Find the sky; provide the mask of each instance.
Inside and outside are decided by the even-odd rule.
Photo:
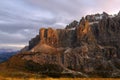
[[[68,24],[74,20],[78,20],[78,22],[81,18],[82,17],[89,14],[101,13],[104,11],[110,14],[116,14],[119,12],[120,8],[120,0],[1,0],[0,3],[0,48],[12,49],[17,50],[22,48],[26,45],[28,45],[29,40],[39,33],[39,29],[42,27],[62,28],[63,28]]]

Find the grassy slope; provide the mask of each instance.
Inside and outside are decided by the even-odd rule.
[[[7,61],[1,64],[0,65],[0,76],[5,77],[11,77],[16,78],[14,77],[25,78],[23,77],[28,78],[35,77],[36,79],[36,77],[40,78],[45,77],[49,77],[44,75],[45,74],[39,73],[37,72],[44,71],[49,68],[50,71],[51,69],[51,71],[55,69],[57,72],[59,70],[58,66],[54,65],[42,65],[42,66],[36,63],[29,61],[23,60],[22,57],[24,55],[20,54],[18,54],[12,57]],[[50,74],[49,72],[48,74]]]
[[[4,77],[0,77],[0,80],[120,80],[119,78],[38,78],[34,77],[28,78],[13,78],[9,77],[5,78]]]
[[[14,56],[7,61],[1,64],[0,65],[0,80],[3,79],[7,80],[4,78],[8,78],[6,79],[9,80],[13,78],[17,78],[15,79],[18,80],[20,77],[20,79],[29,78],[40,78],[45,76],[42,75],[41,77],[41,74],[38,74],[30,72],[27,71],[25,65],[26,65],[26,61],[21,59],[21,55],[16,55]]]

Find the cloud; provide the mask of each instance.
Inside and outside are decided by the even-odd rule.
[[[4,49],[5,48],[16,50],[18,50],[26,46],[26,44],[12,44],[8,43],[10,44],[0,44],[0,48]]]
[[[74,20],[76,20],[75,19],[79,21],[81,17],[86,15],[89,14],[97,13],[101,13],[104,11],[105,11],[111,14],[117,13],[119,11],[120,5],[119,6],[120,1],[118,0],[79,0],[11,0],[13,1],[7,0],[2,0],[0,3],[0,48],[3,47],[1,44],[5,44],[4,47],[8,48],[8,46],[13,44],[15,45],[19,44],[23,45],[28,44],[28,41],[37,34],[38,34],[39,28],[44,27],[63,28],[64,28],[66,24],[68,24]],[[9,47],[14,48],[16,47],[10,46]]]

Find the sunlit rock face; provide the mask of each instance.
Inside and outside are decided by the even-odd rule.
[[[66,69],[85,73],[92,76],[94,75],[98,75],[104,77],[116,77],[120,75],[120,62],[119,64],[120,58],[120,52],[119,54],[120,46],[120,17],[119,15],[112,17],[106,13],[104,13],[102,14],[90,15],[86,16],[86,18],[83,17],[80,21],[81,22],[74,21],[70,24],[64,29],[54,29],[50,28],[46,29],[44,28],[40,29],[39,34],[29,42],[29,50],[31,55],[32,52],[32,56],[30,55],[29,54],[22,57],[24,58],[21,59],[30,60],[31,60],[42,65],[43,64],[58,64]]]

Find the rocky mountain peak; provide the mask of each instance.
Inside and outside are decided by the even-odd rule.
[[[78,25],[79,22],[75,20],[72,22],[68,25],[67,25],[65,29],[75,29]]]
[[[45,28],[41,28],[39,31],[39,35],[29,41],[29,48],[27,52],[18,55],[20,56],[22,60],[31,61],[40,65],[48,64],[57,65],[61,67],[62,68],[61,72],[66,73],[66,71],[73,74],[78,74],[80,75],[84,73],[87,75],[93,76],[94,77],[96,75],[102,77],[118,77],[120,74],[120,48],[120,17],[116,16],[115,17],[111,17],[106,13],[104,12],[103,14],[87,15],[84,19],[84,17],[79,21],[81,22],[74,21],[68,25],[65,29],[59,29]],[[85,78],[85,75],[81,75],[84,76]],[[33,66],[34,65],[30,66],[33,67]],[[71,28],[76,28],[74,29]]]
[[[120,16],[120,10],[118,13],[118,16]]]

